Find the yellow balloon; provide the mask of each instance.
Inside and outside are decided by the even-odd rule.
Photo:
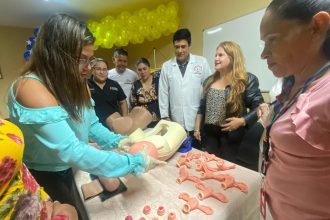
[[[116,20],[117,21],[112,22],[110,26],[110,29],[113,34],[116,35],[120,32],[121,27],[120,26],[120,22]]]
[[[118,46],[124,46],[128,45],[128,41],[129,43],[128,39],[122,36],[118,36],[117,40],[115,44]]]
[[[109,40],[108,39],[104,39],[103,42],[103,47],[106,48],[112,48],[113,47],[113,43]]]
[[[171,33],[172,31],[172,33],[176,31],[177,30],[179,25],[177,21],[172,21],[169,25],[169,29]]]
[[[149,41],[153,41],[155,39],[152,35],[150,30],[150,32],[148,36],[147,34],[146,39]]]
[[[153,12],[149,12],[146,17],[146,22],[147,20],[148,24],[152,24],[155,20],[155,18],[156,18],[154,13]]]
[[[131,13],[127,11],[123,11],[115,18],[109,15],[103,18],[100,22],[90,21],[87,22],[89,28],[96,38],[95,47],[100,46],[106,48],[112,48],[114,44],[118,46],[125,46],[129,43],[135,44],[142,43],[146,39],[150,41],[160,38],[163,35],[167,35],[176,31],[179,25],[179,21],[177,16],[178,12],[178,5],[176,1],[172,1],[167,4],[162,4],[153,10],[150,11],[146,8],[142,8]]]
[[[136,16],[132,16],[128,18],[127,23],[127,28],[132,31],[133,31],[137,30],[139,24],[138,20]]]
[[[168,7],[166,11],[166,15],[168,15],[165,17],[171,18],[169,19],[176,17],[177,15],[177,10],[176,12],[175,8],[171,7]]]
[[[159,31],[155,28],[152,30],[151,31],[151,35],[153,39],[159,39],[161,36],[161,32]]]
[[[114,20],[115,19],[111,16],[107,16],[105,17],[101,20],[101,24],[104,26],[106,26],[110,25],[110,22],[111,24]]]
[[[161,15],[165,14],[166,10],[166,7],[162,4],[158,6],[157,9],[157,13]]]
[[[144,42],[144,35],[143,37],[140,33],[140,35],[138,35],[137,42],[138,43],[140,44]]]
[[[123,21],[125,21],[132,15],[127,11],[123,11],[119,16],[118,18]]]
[[[101,39],[102,38],[100,38],[96,36],[96,40],[95,41],[94,46],[98,46],[102,44],[103,43]]]
[[[147,14],[149,13],[148,9],[144,8],[143,8],[139,10],[139,14],[138,12],[140,18],[145,19],[146,19]]]
[[[174,1],[171,1],[168,5],[169,8],[173,8],[172,9],[176,14],[178,11],[178,7],[179,9],[178,3]]]

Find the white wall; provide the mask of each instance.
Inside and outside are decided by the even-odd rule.
[[[270,70],[268,69],[266,61],[259,58],[263,48],[263,43],[260,39],[259,28],[260,22],[265,10],[262,9],[246,15],[245,15],[215,26],[204,30],[203,33],[203,54],[207,59],[210,65],[211,69],[214,68],[214,57],[216,48],[220,42],[225,41],[234,41],[240,45],[243,51],[245,57],[247,70],[257,76],[259,80],[260,86],[261,91],[269,91],[275,82],[275,78]]]

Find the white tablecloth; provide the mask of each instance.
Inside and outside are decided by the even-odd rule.
[[[219,181],[213,180],[207,180],[203,181],[206,185],[211,186],[217,192],[222,192],[228,199],[229,203],[222,203],[212,198],[205,199],[199,203],[212,207],[215,212],[211,215],[207,215],[199,210],[194,210],[188,214],[184,214],[181,209],[185,201],[177,198],[181,192],[187,192],[192,196],[197,196],[199,191],[195,188],[194,183],[190,181],[186,181],[181,184],[176,183],[176,179],[179,175],[179,169],[175,165],[181,153],[177,153],[169,160],[167,165],[156,168],[138,177],[130,175],[121,179],[127,187],[127,191],[102,202],[98,196],[84,202],[86,209],[91,220],[104,220],[108,219],[115,220],[124,220],[127,215],[130,215],[137,220],[141,217],[148,219],[155,217],[166,220],[168,212],[175,212],[178,220],[184,219],[195,220],[255,220],[259,219],[259,191],[261,180],[261,174],[237,165],[234,170],[221,171],[217,173],[230,173],[236,180],[247,184],[249,189],[248,193],[244,193],[236,188],[232,188],[225,190],[220,187]],[[82,171],[77,171],[75,175],[76,183],[82,199],[81,185],[91,181],[89,174]],[[166,211],[165,215],[161,217],[157,216],[157,207],[164,206]],[[143,213],[143,206],[150,205],[152,210],[151,214],[145,216]],[[189,175],[199,175],[192,169],[188,169]],[[226,162],[226,166],[232,163]],[[214,165],[209,161],[210,166]]]

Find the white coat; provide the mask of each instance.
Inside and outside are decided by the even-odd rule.
[[[188,131],[194,130],[195,119],[199,107],[203,82],[211,73],[211,71],[207,61],[204,57],[190,54],[189,61],[183,78],[175,57],[165,62],[162,67],[160,76],[159,87],[159,103],[160,113],[162,118],[170,117],[174,121],[180,124]]]

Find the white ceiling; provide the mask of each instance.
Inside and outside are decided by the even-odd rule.
[[[44,20],[49,16],[55,13],[66,13],[78,18],[78,19],[86,21],[90,19],[99,20],[106,15],[117,16],[120,12],[125,10],[131,12],[144,8],[152,9],[158,6],[158,5],[170,2],[170,0],[47,0],[0,0],[0,26],[10,26],[17,27],[34,28],[41,25]]]

